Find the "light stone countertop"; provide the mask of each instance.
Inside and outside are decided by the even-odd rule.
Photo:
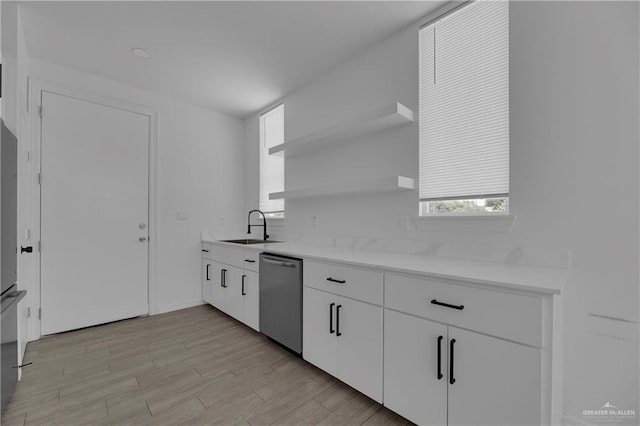
[[[429,255],[408,254],[385,251],[345,248],[327,246],[299,244],[288,242],[243,245],[223,242],[217,239],[203,237],[202,242],[228,247],[271,253],[311,260],[335,262],[362,267],[379,269],[383,271],[419,275],[439,279],[448,279],[470,284],[547,294],[560,294],[566,280],[568,270],[564,268],[546,267],[452,258]]]

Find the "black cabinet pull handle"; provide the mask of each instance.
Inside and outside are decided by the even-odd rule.
[[[20,368],[30,365],[32,365],[32,362],[28,362],[30,363],[21,364],[23,365],[13,366],[10,368],[14,369]]]
[[[344,280],[338,280],[331,277],[329,277],[325,279],[331,282],[343,284],[347,282]]]
[[[441,368],[441,345],[443,338],[443,336],[439,336],[437,340],[437,376],[438,380],[442,380],[443,376]]]
[[[341,336],[342,334],[340,331],[340,308],[343,306],[341,305],[337,305],[336,310],[336,336]]]
[[[450,344],[450,374],[449,372],[450,379],[449,383],[453,384],[457,381],[454,377],[454,344],[456,341],[456,339],[451,339]]]
[[[208,253],[210,251],[206,249],[203,249],[200,251]]]
[[[210,266],[212,265],[208,264],[206,266],[206,281],[210,281]]]
[[[244,296],[246,295],[245,288],[245,281],[246,275],[242,275],[242,279],[241,292],[242,296]]]
[[[31,253],[33,252],[33,247],[31,246],[26,246],[28,247],[21,246],[20,253],[26,253],[24,252]]]
[[[335,332],[333,322],[333,308],[335,305],[335,303],[331,303],[330,306],[330,334],[336,333]]]
[[[221,269],[221,287],[226,288],[226,274],[227,270],[225,269]]]
[[[257,261],[250,259],[246,259],[243,261],[250,263],[254,263]]]
[[[454,305],[443,302],[440,302],[435,299],[432,299],[430,303],[432,304],[441,306],[458,310],[462,310],[464,309],[464,305]]]

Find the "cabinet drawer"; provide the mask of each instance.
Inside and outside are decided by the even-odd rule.
[[[211,244],[209,243],[202,242],[201,246],[202,256],[205,259],[212,260]]]
[[[410,277],[389,274],[385,280],[385,307],[422,317],[538,347],[542,347],[542,299],[533,296],[519,295],[440,282],[428,279]]]
[[[212,244],[210,253],[211,255],[211,259],[221,263],[242,268],[244,267],[244,248],[229,247]]]
[[[304,280],[304,285],[336,294],[379,305],[382,305],[383,299],[383,274],[379,272],[331,263],[312,261],[305,261],[303,269]]]
[[[259,268],[259,252],[252,250],[244,250],[243,263],[243,268],[251,271],[258,272]]]

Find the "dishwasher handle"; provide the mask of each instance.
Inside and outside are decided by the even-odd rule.
[[[293,262],[289,262],[262,256],[261,259],[264,263],[272,264],[284,267],[297,268],[297,263]]]

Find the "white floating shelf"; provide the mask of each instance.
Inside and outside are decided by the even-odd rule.
[[[399,103],[394,103],[384,107],[321,130],[292,140],[279,145],[274,146],[269,149],[269,154],[283,155],[286,157],[291,157],[323,146],[327,146],[338,141],[348,139],[353,139],[375,133],[401,125],[410,123],[414,121],[414,114],[412,110]]]
[[[327,196],[349,194],[383,192],[403,190],[411,190],[416,188],[415,179],[402,176],[392,176],[383,178],[369,180],[322,187],[318,187],[299,189],[273,193],[269,194],[269,200]]]

